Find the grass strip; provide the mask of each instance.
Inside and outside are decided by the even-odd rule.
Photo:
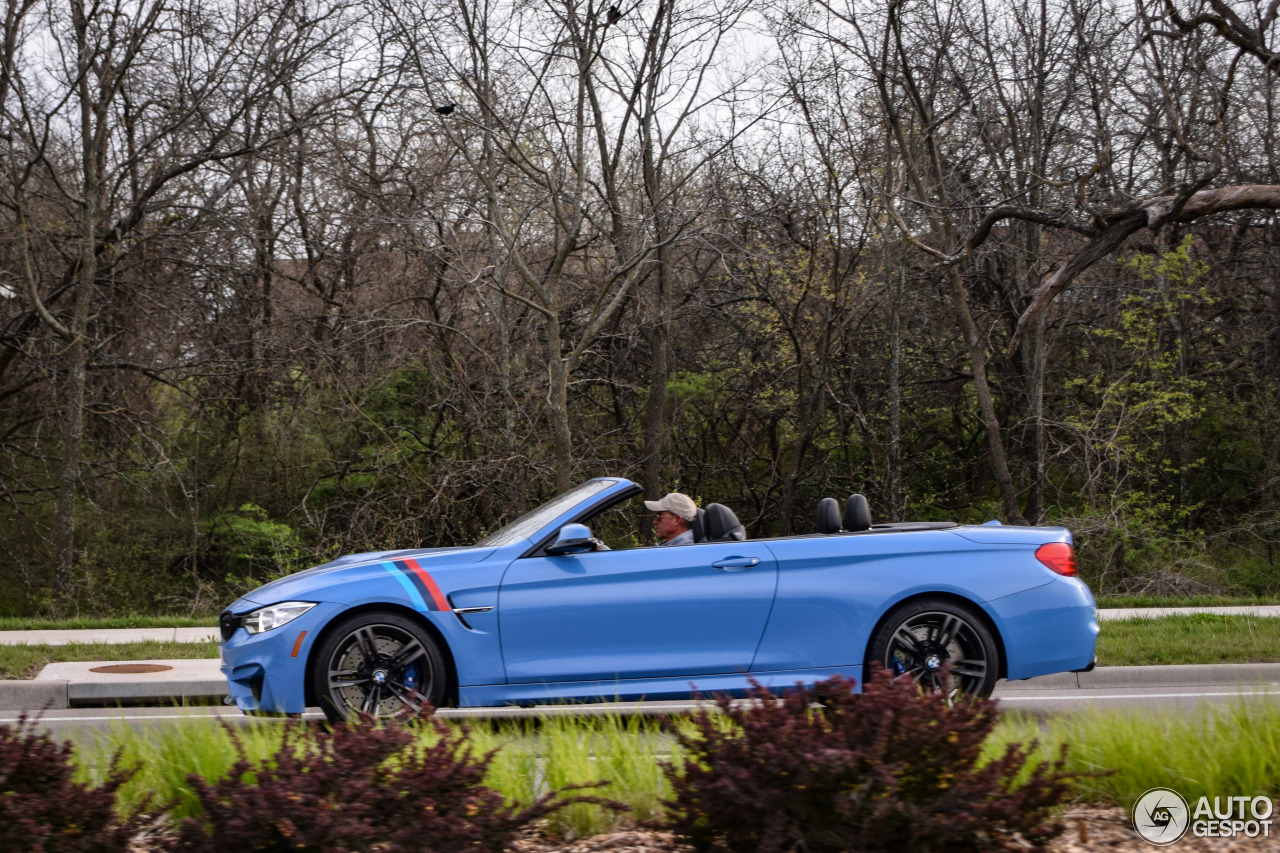
[[[1280,662],[1280,619],[1239,615],[1191,614],[1189,615],[1107,621],[1102,623],[1097,648],[1099,664],[1108,666]]]
[[[0,645],[0,679],[32,679],[49,663],[82,661],[93,662],[162,660],[167,659],[216,659],[218,655],[218,644],[211,640],[203,642],[158,642],[152,641],[114,644],[108,643],[72,643],[64,645]]]
[[[0,617],[0,631],[109,629],[138,628],[213,627],[217,625],[218,613],[203,616],[157,616],[137,615],[113,617],[75,617],[59,620],[36,618]]]

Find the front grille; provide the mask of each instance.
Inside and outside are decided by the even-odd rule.
[[[233,614],[228,610],[222,613],[219,618],[219,625],[221,637],[224,642],[228,641],[235,632],[242,625],[242,617]]]

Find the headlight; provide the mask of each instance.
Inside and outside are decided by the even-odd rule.
[[[293,601],[276,604],[253,611],[243,617],[242,624],[249,634],[257,634],[275,629],[299,617],[314,607],[314,603]]]

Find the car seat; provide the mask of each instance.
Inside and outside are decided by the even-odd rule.
[[[853,494],[846,501],[843,518],[843,525],[845,530],[854,532],[867,530],[872,527],[872,519],[867,499],[861,494]]]
[[[841,516],[838,502],[833,498],[827,497],[820,500],[817,508],[816,531],[821,534],[833,534],[841,531]]]
[[[707,541],[705,517],[705,510],[702,508],[698,508],[695,518],[690,523],[690,529],[693,535],[693,539],[695,543],[703,542]]]
[[[728,507],[714,502],[705,508],[704,527],[706,534],[706,541],[742,541],[747,538],[744,526],[739,521],[735,514]]]

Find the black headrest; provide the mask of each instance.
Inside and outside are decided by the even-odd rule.
[[[839,504],[834,498],[827,497],[820,500],[817,508],[816,527],[816,533],[825,534],[838,533],[841,529],[841,518]]]
[[[721,504],[713,503],[706,506],[704,522],[707,541],[742,541],[746,539],[745,529],[736,516],[729,508]]]
[[[847,500],[845,506],[843,520],[844,529],[850,531],[861,531],[870,529],[872,525],[872,519],[867,499],[862,494],[853,494]]]
[[[690,528],[692,532],[695,543],[707,541],[705,518],[706,513],[704,509],[698,507],[696,516],[690,523]]]

